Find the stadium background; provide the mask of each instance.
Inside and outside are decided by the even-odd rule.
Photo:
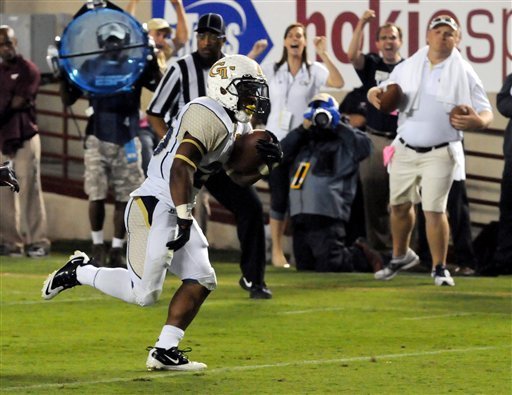
[[[201,13],[216,12],[224,15],[227,25],[227,38],[226,53],[247,53],[256,39],[265,38],[271,43],[259,61],[275,61],[281,56],[284,28],[291,23],[298,20],[306,25],[310,41],[316,35],[326,35],[330,48],[346,81],[346,85],[341,91],[328,91],[340,99],[352,88],[360,85],[358,78],[345,56],[353,29],[364,9],[372,8],[378,12],[378,19],[365,33],[364,51],[371,50],[376,27],[388,20],[393,20],[404,29],[402,55],[406,57],[425,44],[426,25],[432,17],[441,13],[452,13],[462,24],[462,54],[473,66],[483,81],[493,105],[505,75],[512,72],[512,12],[509,1],[487,1],[483,3],[458,1],[385,1],[379,0],[359,1],[255,0],[227,1],[183,0],[191,33]],[[63,107],[57,94],[57,85],[49,83],[43,86],[38,97],[38,116],[43,142],[43,182],[52,239],[86,239],[90,238],[86,201],[82,189],[82,146],[79,130],[84,131],[86,100],[80,100],[71,111]],[[503,166],[502,151],[502,133],[507,121],[495,110],[495,119],[489,130],[483,133],[465,133],[465,145],[467,153],[468,190],[474,234],[483,226],[498,217],[499,182]],[[44,73],[49,71],[44,60],[47,47],[84,2],[80,0],[0,0],[0,24],[8,23],[14,26],[22,44],[19,49],[26,56],[36,61]],[[220,248],[237,247],[236,234],[230,216],[213,202],[213,213],[207,235],[212,246]],[[172,24],[176,18],[168,0],[140,0],[137,9],[137,18],[142,22],[154,17],[166,17]],[[268,199],[264,184],[258,184],[262,199],[267,207]],[[193,34],[184,51],[194,50],[195,38]],[[114,1],[116,5],[125,8],[129,1]],[[113,232],[107,220],[106,229],[107,237]],[[149,94],[145,92],[144,102],[149,101]],[[310,60],[315,55],[310,51]]]

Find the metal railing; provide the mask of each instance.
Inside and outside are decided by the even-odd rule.
[[[42,179],[44,191],[86,199],[86,195],[83,191],[83,155],[73,154],[69,148],[72,141],[81,141],[82,136],[70,133],[72,123],[78,129],[77,121],[83,122],[87,120],[86,116],[78,115],[62,104],[59,109],[52,110],[44,109],[37,109],[38,117],[51,117],[59,120],[49,123],[51,127],[39,130],[43,140],[42,149]],[[212,212],[209,220],[218,222],[235,224],[233,215],[213,199],[211,203]],[[464,150],[467,158],[478,158],[493,161],[504,161],[504,156],[500,154],[471,150]],[[485,199],[469,196],[470,205],[491,207],[497,218],[499,202],[495,200]],[[501,178],[469,173],[466,178],[471,181],[493,184],[500,184]],[[268,212],[268,188],[265,183],[258,183],[257,189],[264,202],[265,211]],[[45,100],[44,97],[58,97],[60,92],[43,87],[39,92],[39,100]],[[468,132],[496,136],[503,136],[503,131],[492,129],[479,132]],[[55,149],[55,141],[51,150],[45,140],[61,140],[61,149]],[[479,228],[485,226],[484,222],[472,221],[472,225]]]

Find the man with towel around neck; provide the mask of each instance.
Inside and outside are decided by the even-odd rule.
[[[455,174],[463,166],[464,156],[462,144],[462,131],[484,129],[493,121],[492,108],[479,78],[469,63],[463,60],[455,45],[459,42],[460,29],[456,21],[450,16],[442,15],[431,20],[427,33],[427,46],[420,49],[411,57],[395,67],[388,80],[368,91],[368,101],[379,109],[380,101],[377,96],[386,84],[399,83],[405,96],[399,108],[397,137],[392,144],[394,152],[388,168],[390,175],[391,227],[393,242],[393,257],[389,264],[374,275],[377,280],[390,280],[401,270],[409,268],[419,263],[419,258],[409,246],[415,220],[414,205],[421,201],[426,219],[426,230],[429,247],[432,257],[432,275],[435,285],[454,286],[454,281],[446,267],[446,261],[449,239],[449,226],[446,214],[447,197]],[[457,105],[464,105],[468,111],[466,115],[449,116],[451,111]]]

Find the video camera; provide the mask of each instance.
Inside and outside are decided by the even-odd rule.
[[[304,118],[311,121],[313,125],[321,129],[333,129],[340,123],[341,116],[338,110],[338,104],[333,97],[325,93],[321,93],[314,96],[310,102],[308,109],[304,114]]]

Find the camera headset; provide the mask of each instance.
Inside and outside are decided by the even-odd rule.
[[[308,110],[304,114],[304,118],[312,122],[313,125],[323,129],[335,128],[340,123],[341,116],[338,110],[338,103],[333,97],[325,93],[321,93],[314,96],[310,102]]]

